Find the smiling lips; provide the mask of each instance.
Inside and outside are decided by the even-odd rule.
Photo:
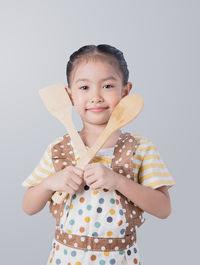
[[[105,110],[109,108],[106,107],[97,107],[93,108],[89,108],[86,110],[97,113],[100,112],[104,111]]]

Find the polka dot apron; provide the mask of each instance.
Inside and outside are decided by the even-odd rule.
[[[59,205],[51,201],[50,206],[50,211],[56,219],[56,224],[55,239],[53,240],[52,249],[49,257],[48,264],[73,265],[100,264],[98,265],[111,264],[140,264],[139,259],[139,253],[136,241],[136,227],[139,227],[144,221],[141,210],[133,203],[118,191],[113,191],[105,189],[91,190],[86,184],[82,184],[75,195],[68,194],[63,203]],[[122,133],[119,138],[114,150],[113,158],[111,164],[111,169],[129,178],[134,180],[134,176],[131,157],[132,158],[135,152],[136,139],[128,133]],[[76,164],[73,149],[71,145],[70,137],[67,135],[63,137],[63,141],[53,146],[52,151],[52,158],[55,171],[59,171],[67,166]]]

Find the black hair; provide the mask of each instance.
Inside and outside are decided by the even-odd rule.
[[[116,48],[112,46],[105,44],[102,44],[98,45],[87,45],[80,48],[71,55],[66,68],[66,73],[68,85],[70,88],[70,80],[71,74],[75,66],[75,62],[77,62],[81,59],[82,59],[88,55],[96,54],[109,56],[110,58],[115,59],[118,63],[118,67],[122,75],[123,79],[123,85],[126,85],[128,81],[129,76],[129,72],[126,61],[122,52]]]

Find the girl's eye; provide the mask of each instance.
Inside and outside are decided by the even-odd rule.
[[[83,86],[79,88],[82,90],[87,90],[88,88],[88,86]]]
[[[106,88],[112,88],[114,86],[108,84],[108,85],[103,86]]]

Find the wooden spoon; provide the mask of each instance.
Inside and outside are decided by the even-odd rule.
[[[87,152],[84,156],[80,157],[80,159],[77,164],[77,167],[84,169],[85,166],[90,162],[106,141],[114,132],[124,126],[131,121],[137,117],[141,111],[143,107],[143,98],[139,95],[128,95],[123,98],[122,98],[113,111],[107,124],[101,135],[98,138],[94,144]],[[53,201],[59,204],[62,203],[67,194],[66,192],[55,192],[52,197]]]
[[[84,156],[84,155],[87,151],[86,147],[85,146],[72,121],[72,104],[68,94],[65,89],[65,86],[61,84],[56,84],[41,89],[39,90],[39,94],[44,104],[50,113],[62,123],[68,132],[69,135],[72,141],[75,148],[79,154],[80,157]]]

